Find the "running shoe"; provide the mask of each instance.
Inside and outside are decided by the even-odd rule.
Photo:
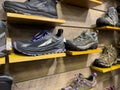
[[[55,35],[53,35],[50,33],[44,35],[43,38],[38,39],[40,38],[36,39],[38,40],[26,41],[14,41],[13,45],[14,44],[15,51],[16,50],[22,53],[23,54],[32,56],[36,56],[44,54],[57,53],[66,51],[65,50],[64,39],[63,34],[63,30],[61,29],[59,29],[57,34]]]
[[[18,13],[32,15],[44,16],[53,18],[57,18],[57,11],[56,7],[57,1],[55,0],[26,0],[25,2],[21,2],[11,1],[6,1],[3,3],[3,7],[5,11],[10,12]]]

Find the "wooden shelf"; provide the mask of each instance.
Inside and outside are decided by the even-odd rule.
[[[69,4],[78,6],[87,8],[91,8],[96,6],[99,5],[103,4],[104,3],[100,0],[60,0],[64,3],[68,3]]]
[[[28,56],[18,55],[14,53],[11,53],[9,56],[9,63],[17,63],[21,62],[32,61],[41,60],[53,58],[64,57],[66,56],[66,53],[58,53],[52,54],[48,54],[37,56]]]
[[[99,27],[93,28],[96,30],[120,30],[120,27],[108,26],[102,26],[104,27]]]
[[[120,49],[120,46],[118,45],[114,47],[116,47],[116,48]]]
[[[91,68],[97,71],[104,73],[112,71],[120,68],[120,64],[116,64],[116,65],[111,66],[113,67],[107,68],[101,68],[93,66],[91,66]]]
[[[102,52],[102,49],[98,48],[99,49],[92,49],[84,51],[67,51],[67,54],[72,55],[81,55],[86,54],[97,53]]]
[[[0,64],[5,64],[5,57],[1,57],[0,60]]]
[[[26,15],[14,13],[7,13],[7,18],[8,22],[13,23],[17,23],[22,24],[20,23],[25,24],[40,24],[53,25],[61,24],[65,23],[65,20],[59,19],[51,18],[40,16]]]

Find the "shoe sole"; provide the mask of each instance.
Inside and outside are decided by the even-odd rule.
[[[87,44],[88,45],[82,46],[77,46],[73,44],[69,41],[66,42],[68,43],[65,43],[67,49],[70,50],[68,49],[75,51],[79,51],[80,50],[81,51],[89,49],[96,49],[98,47],[98,43],[95,42]]]
[[[56,16],[55,15],[52,15],[44,12],[35,12],[35,11],[26,10],[26,9],[23,10],[23,9],[17,7],[15,7],[14,9],[10,7],[8,8],[4,6],[4,4],[3,4],[3,7],[4,7],[5,11],[7,11],[7,12],[13,12],[14,13],[15,12],[15,13],[25,14],[26,15],[46,16],[46,17],[51,17],[51,18],[59,18]],[[16,9],[15,8],[16,8]],[[32,12],[32,13],[31,13]]]
[[[92,42],[94,43],[90,43],[84,46],[77,46],[77,48],[79,48],[81,50],[94,49],[96,49],[98,47],[98,43]]]

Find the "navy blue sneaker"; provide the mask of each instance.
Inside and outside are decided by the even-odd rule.
[[[32,56],[36,56],[44,54],[56,53],[60,52],[64,52],[65,50],[64,39],[63,34],[63,30],[61,29],[59,29],[57,34],[56,35],[52,35],[51,33],[44,34],[36,36],[35,37],[32,41],[14,41],[14,46],[15,50],[16,50],[23,54]]]

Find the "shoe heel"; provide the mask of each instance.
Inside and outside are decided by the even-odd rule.
[[[98,43],[93,44],[90,48],[91,49],[97,49],[98,45]]]

